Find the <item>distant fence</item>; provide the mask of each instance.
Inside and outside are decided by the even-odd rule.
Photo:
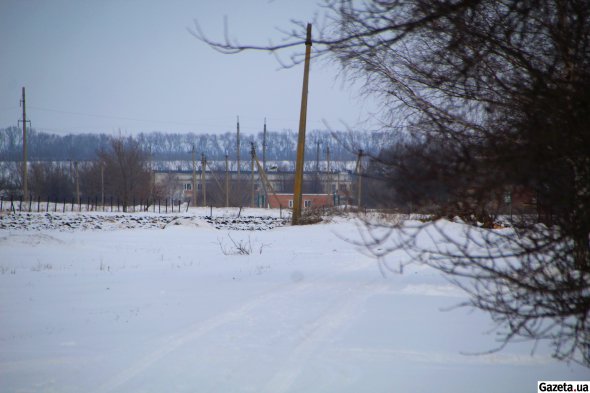
[[[170,198],[161,199],[139,200],[132,199],[128,205],[119,198],[113,197],[105,198],[104,203],[98,197],[92,198],[81,198],[78,202],[77,198],[62,198],[60,201],[55,198],[45,198],[38,197],[25,200],[21,197],[17,198],[11,197],[0,197],[0,213],[4,212],[9,213],[41,213],[45,212],[66,213],[106,212],[111,213],[133,213],[146,212],[162,214],[188,212],[189,208],[197,207],[181,200]],[[291,213],[289,209],[280,208],[272,210],[278,211],[280,218],[289,217]],[[227,209],[238,210],[235,214],[239,217],[243,209],[249,209],[246,207],[215,207],[215,209]],[[206,209],[209,209],[209,216],[213,216],[213,206],[207,206]]]
[[[105,198],[104,203],[97,197],[93,198],[75,198],[57,200],[57,198],[44,198],[38,197],[25,200],[21,197],[17,199],[13,197],[0,197],[0,211],[17,212],[123,212],[140,212],[171,213],[187,211],[190,206],[189,203],[169,198],[165,199],[139,200],[134,199],[127,203],[118,198],[113,197]]]

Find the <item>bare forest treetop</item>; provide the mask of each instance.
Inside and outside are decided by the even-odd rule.
[[[515,217],[503,233],[493,229],[469,229],[461,240],[446,233],[446,225],[416,223],[397,227],[405,240],[392,244],[389,236],[377,234],[366,242],[379,256],[404,249],[416,260],[450,274],[471,296],[470,305],[487,311],[498,325],[498,333],[503,345],[516,339],[545,340],[552,344],[554,357],[590,365],[590,83],[590,0],[366,0],[328,0],[323,3],[323,12],[314,22],[314,55],[340,63],[346,77],[364,82],[364,92],[380,99],[385,122],[392,131],[402,129],[408,140],[412,160],[420,164],[410,168],[400,149],[385,148],[374,160],[375,172],[393,191],[403,183],[415,184],[417,166],[428,180],[445,183],[450,193],[436,202],[442,216],[480,217],[491,216],[490,195],[522,187],[535,194],[537,215]],[[259,49],[273,53],[301,46],[305,40],[305,22],[293,22],[294,30],[283,32],[284,40],[281,44],[244,45],[230,39],[227,30],[223,41],[212,40],[196,25],[193,35],[214,49],[227,54]],[[438,240],[434,248],[418,249],[416,239],[425,234]],[[298,64],[303,58],[296,52],[284,66]]]
[[[210,159],[223,160],[227,153],[233,160],[236,154],[236,132],[227,132],[220,134],[192,133],[150,132],[138,134],[134,137],[146,151],[150,152],[151,159],[159,161],[172,160],[189,160],[193,144],[199,153],[203,153]],[[96,151],[109,145],[111,136],[104,134],[76,134],[60,135],[43,132],[31,129],[28,136],[29,157],[31,161],[66,161],[71,160],[90,161],[96,159]],[[388,138],[388,134],[381,132],[357,131],[353,132],[312,130],[309,134],[309,139],[315,143],[320,142],[324,151],[329,145],[331,152],[331,158],[336,161],[354,160],[355,149],[362,148],[367,151],[377,153],[379,149]],[[277,131],[269,130],[266,135],[266,151],[268,160],[294,160],[297,134],[289,130]],[[22,132],[16,126],[0,129],[0,161],[22,161]],[[246,150],[252,141],[261,149],[264,142],[263,133],[243,133],[243,154],[247,154]],[[315,151],[315,146],[309,145],[307,155],[311,156]]]

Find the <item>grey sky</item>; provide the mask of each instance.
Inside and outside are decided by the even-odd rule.
[[[219,54],[196,39],[187,30],[196,18],[206,33],[215,38],[223,38],[223,15],[228,16],[231,35],[243,43],[279,42],[282,36],[276,27],[289,27],[289,19],[311,20],[317,9],[315,0],[218,0],[1,0],[0,5],[0,127],[15,125],[20,116],[19,103],[22,85],[26,87],[28,116],[34,128],[58,133],[81,132],[132,133],[150,131],[217,133],[235,130],[236,115],[240,115],[241,128],[245,133],[260,132],[265,116],[270,130],[297,129],[303,66],[282,70],[274,56],[261,52],[251,52],[234,55]],[[357,90],[335,78],[338,68],[332,65],[312,63],[310,76],[308,129],[325,129],[324,120],[334,128],[368,129],[374,126],[363,121],[371,116],[374,107],[359,97]]]

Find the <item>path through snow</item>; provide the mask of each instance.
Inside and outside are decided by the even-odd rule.
[[[257,392],[390,392],[413,391],[465,392],[534,391],[537,380],[587,380],[587,370],[550,359],[550,349],[541,344],[531,357],[531,344],[512,345],[498,355],[466,356],[460,353],[484,351],[496,346],[488,316],[466,310],[440,311],[463,300],[463,294],[433,270],[410,266],[403,275],[382,276],[376,262],[343,238],[359,238],[354,220],[339,218],[330,223],[298,227],[283,226],[264,231],[218,230],[195,215],[180,216],[163,226],[129,226],[129,222],[149,223],[153,216],[137,214],[116,226],[118,215],[105,215],[100,229],[61,230],[53,226],[58,220],[39,214],[37,227],[0,228],[0,384],[2,392]],[[233,242],[252,245],[250,255],[229,252]],[[113,226],[103,224],[112,219]]]

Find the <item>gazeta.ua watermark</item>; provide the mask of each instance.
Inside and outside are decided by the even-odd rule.
[[[590,381],[538,381],[538,393],[547,392],[590,392]]]

